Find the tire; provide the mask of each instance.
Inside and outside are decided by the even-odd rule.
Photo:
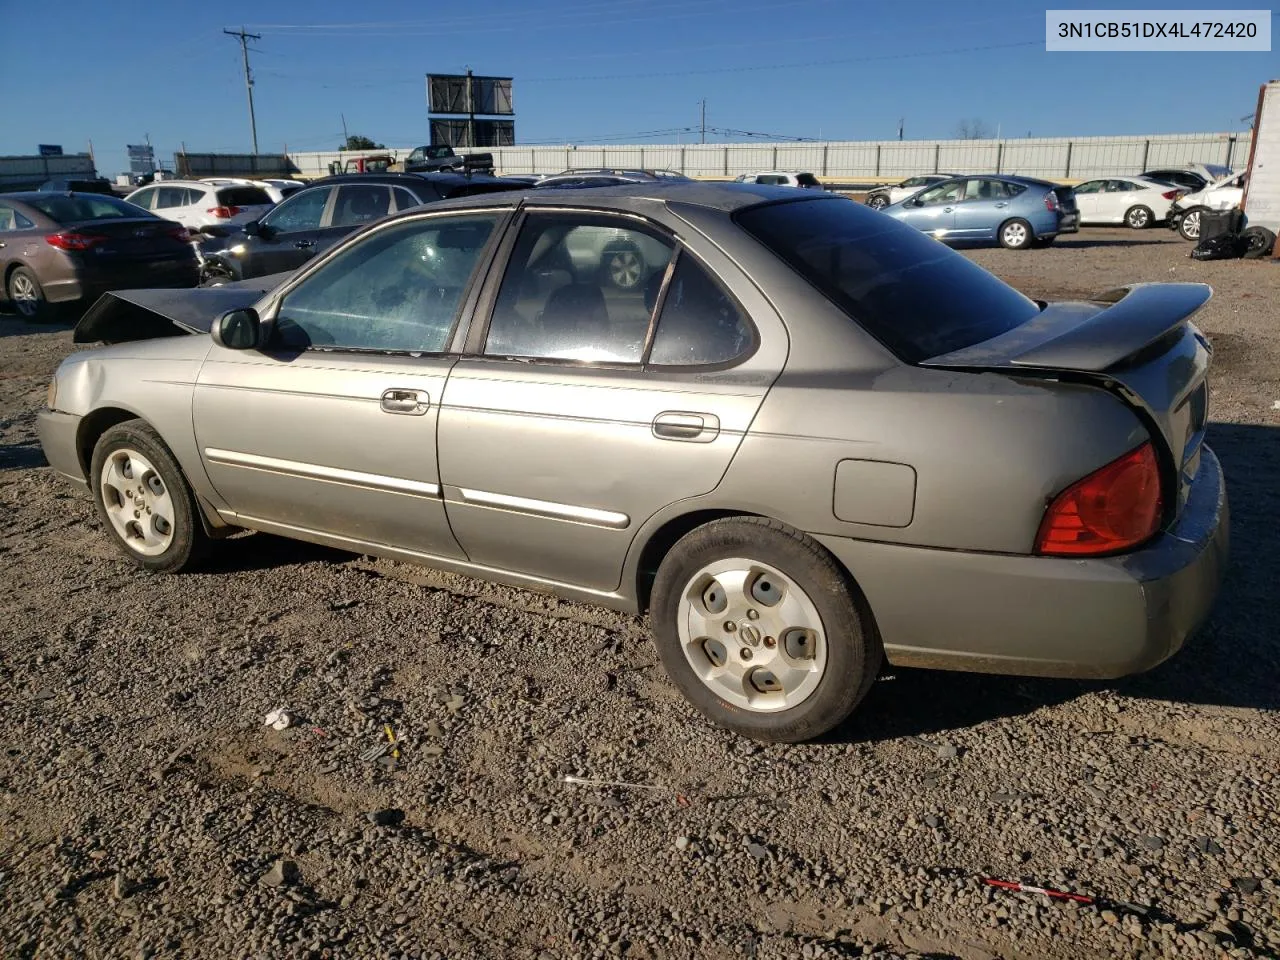
[[[218,287],[237,279],[231,269],[224,264],[216,260],[207,260],[201,268],[198,286],[203,287]]]
[[[1178,223],[1178,231],[1185,241],[1198,241],[1200,234],[1200,215],[1209,208],[1198,206],[1190,208],[1184,212]]]
[[[1151,209],[1143,205],[1135,205],[1124,214],[1124,224],[1132,229],[1144,229],[1154,224],[1154,215]]]
[[[628,245],[608,249],[602,254],[600,267],[604,280],[616,289],[627,291],[638,289],[645,279],[646,267],[643,256],[636,247]]]
[[[1261,259],[1269,256],[1274,251],[1276,240],[1276,234],[1268,229],[1260,226],[1247,227],[1240,235],[1245,251],[1240,255],[1245,259]]]
[[[1001,224],[997,232],[1000,244],[1007,249],[1017,250],[1030,248],[1036,238],[1029,222],[1019,218],[1014,218]]]
[[[160,573],[174,573],[194,567],[206,554],[209,541],[201,522],[194,496],[174,456],[154,429],[144,421],[136,418],[111,427],[98,439],[92,454],[89,480],[98,517],[123,554],[145,569]],[[168,531],[159,523],[163,519]]]
[[[886,196],[879,194],[871,195],[867,200],[867,205],[874,209],[880,210],[888,206],[890,202]]]
[[[47,323],[54,322],[62,312],[60,306],[49,302],[35,274],[27,267],[19,266],[10,273],[6,286],[6,295],[11,307],[21,319],[34,323]]]
[[[654,583],[650,616],[658,652],[669,677],[684,696],[713,723],[749,738],[771,742],[802,742],[822,735],[844,721],[864,697],[879,672],[883,651],[865,602],[844,569],[816,542],[776,521],[759,518],[729,518],[711,522],[690,532],[673,546],[661,563]]]

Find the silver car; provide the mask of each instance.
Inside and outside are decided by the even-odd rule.
[[[1050,676],[1113,677],[1147,669],[1171,656],[1209,613],[1227,557],[1227,504],[1220,464],[1204,441],[1210,348],[1190,319],[1211,294],[1203,284],[1136,284],[1082,303],[1036,303],[919,231],[837,195],[776,187],[702,183],[496,194],[418,207],[367,226],[293,274],[214,289],[105,295],[82,320],[75,338],[113,344],[68,356],[56,373],[38,428],[50,464],[93,497],[106,532],[133,562],[166,573],[193,567],[215,540],[242,527],[429,565],[648,615],[670,679],[712,721],[754,738],[797,742],[824,733],[850,715],[886,660],[895,665]],[[576,241],[605,229],[647,250],[638,284],[612,284]]]

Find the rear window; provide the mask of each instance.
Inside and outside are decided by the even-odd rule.
[[[268,194],[262,189],[258,187],[242,186],[220,187],[217,192],[218,204],[225,206],[242,206],[271,205],[273,202]]]
[[[119,218],[151,218],[155,215],[136,205],[117,198],[100,195],[82,195],[72,196],[51,195],[47,197],[28,198],[24,202],[43,213],[59,224],[70,224],[92,220]]]
[[[1039,313],[1038,305],[965,257],[910,226],[843,199],[781,202],[746,209],[734,219],[901,359],[913,363],[980,343],[1013,329]]]
[[[798,184],[808,187],[815,186],[820,186],[819,182],[813,174],[809,173],[801,173],[797,175],[797,180]]]

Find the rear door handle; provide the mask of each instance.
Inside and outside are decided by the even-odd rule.
[[[384,391],[381,396],[380,406],[383,411],[388,413],[406,415],[424,415],[430,406],[428,393],[422,390],[401,388],[392,388]]]
[[[943,212],[948,213],[949,213],[953,212],[954,208],[949,206],[944,208]]]
[[[998,202],[993,205],[997,208],[1002,208],[1007,206],[1007,202]]]
[[[300,240],[295,242],[295,247],[301,249],[306,249],[314,246],[316,242],[315,240]]]
[[[660,439],[705,443],[713,441],[719,435],[719,422],[717,417],[711,414],[676,411],[667,411],[656,416],[652,423],[652,431],[654,436]]]

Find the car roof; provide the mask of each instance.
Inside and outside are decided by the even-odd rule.
[[[717,181],[684,181],[657,180],[617,185],[604,185],[590,189],[530,188],[442,200],[431,205],[432,210],[510,206],[514,203],[526,203],[537,206],[568,206],[633,212],[649,204],[684,204],[729,213],[771,202],[815,202],[820,201],[849,202],[834,194],[814,191],[798,191],[791,187]],[[398,217],[421,213],[421,208],[393,215]]]
[[[347,183],[405,184],[416,182],[426,182],[445,185],[451,187],[471,183],[502,183],[505,187],[509,182],[488,175],[474,174],[469,177],[463,174],[447,172],[426,171],[422,172],[391,172],[335,174],[309,181],[306,187]]]

